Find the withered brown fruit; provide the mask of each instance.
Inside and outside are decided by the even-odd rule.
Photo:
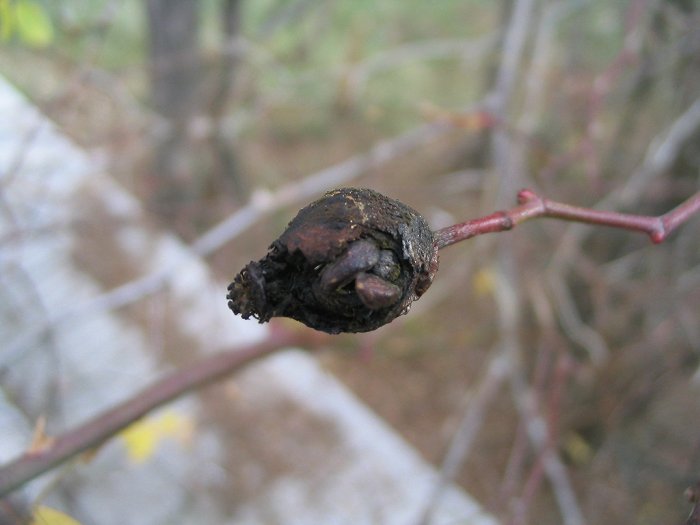
[[[318,330],[330,333],[371,331],[389,322],[408,311],[412,302],[420,297],[430,285],[438,266],[438,255],[432,232],[422,216],[407,205],[369,189],[344,188],[331,191],[299,212],[279,238],[272,243],[266,256],[257,262],[250,262],[235,278],[228,288],[228,304],[232,311],[246,319],[252,316],[262,323],[275,316],[290,317]]]

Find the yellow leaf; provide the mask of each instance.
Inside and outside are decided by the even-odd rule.
[[[131,425],[120,433],[120,438],[124,441],[129,459],[133,464],[142,464],[152,457],[160,443],[164,440],[169,438],[174,439],[184,445],[190,442],[193,431],[193,424],[189,416],[170,410],[155,417],[139,421]]]
[[[472,280],[472,285],[477,296],[485,296],[493,293],[495,286],[495,276],[493,271],[491,268],[485,267],[476,272]]]
[[[78,521],[67,515],[61,512],[46,506],[39,506],[34,509],[32,520],[29,525],[82,525]]]
[[[53,39],[53,27],[50,19],[42,7],[37,3],[30,0],[17,0],[14,6],[14,10],[17,33],[23,43],[33,46],[42,47],[50,44]]]

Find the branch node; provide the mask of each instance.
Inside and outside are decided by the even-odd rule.
[[[649,236],[654,244],[659,244],[663,242],[666,238],[668,233],[662,220],[658,218],[657,222],[657,226],[649,232]]]

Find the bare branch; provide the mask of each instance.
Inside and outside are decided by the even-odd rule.
[[[622,206],[631,206],[641,198],[643,192],[650,184],[654,180],[669,170],[683,148],[693,136],[700,127],[700,99],[697,100],[673,121],[668,129],[656,135],[649,145],[643,162],[628,179],[624,186],[608,194],[596,204],[596,207],[611,208]],[[573,257],[571,249],[575,244],[581,242],[587,231],[574,224],[570,228],[552,257],[551,268],[559,268]],[[697,198],[697,193],[693,198]]]
[[[700,97],[676,119],[665,133],[657,136],[650,144],[643,164],[628,181],[621,191],[619,195],[611,195],[612,200],[617,199],[622,203],[629,205],[639,198],[640,194],[650,183],[654,178],[667,171],[678,156],[681,149],[700,127]]]
[[[696,193],[671,211],[659,217],[628,214],[580,207],[558,202],[541,197],[531,190],[525,189],[517,194],[520,205],[509,210],[497,212],[483,217],[441,229],[436,232],[436,243],[440,249],[484,233],[493,233],[511,230],[515,226],[533,218],[544,217],[611,227],[640,232],[648,234],[654,243],[661,243],[678,227],[700,211],[700,192]]]
[[[164,377],[113,408],[103,412],[79,426],[58,436],[44,450],[28,452],[0,468],[0,497],[4,496],[31,480],[77,455],[99,446],[130,424],[156,408],[180,396],[218,380],[260,358],[279,350],[284,347],[309,343],[303,336],[274,330],[272,335],[260,343],[206,357],[199,361],[182,368]]]
[[[493,33],[473,39],[437,39],[424,41],[412,42],[401,46],[375,55],[351,67],[347,73],[348,81],[351,91],[351,95],[354,100],[359,99],[365,86],[372,75],[392,68],[396,68],[411,61],[441,59],[451,55],[457,56],[463,61],[478,59],[491,48],[497,37]]]
[[[428,525],[432,520],[434,511],[447,483],[455,477],[468,455],[472,444],[485,419],[486,409],[493,400],[510,368],[516,365],[511,340],[515,335],[515,327],[518,321],[518,312],[509,306],[516,304],[518,297],[499,297],[500,328],[509,325],[502,332],[502,339],[489,364],[488,371],[463,417],[459,428],[453,438],[442,466],[440,477],[419,524]],[[514,86],[520,67],[531,15],[534,5],[533,0],[518,0],[513,5],[504,37],[499,68],[495,84],[487,98],[488,109],[497,119],[502,121],[511,98]],[[515,167],[517,163],[509,135],[505,131],[496,129],[492,137],[492,151],[495,168],[504,182],[499,189],[500,196],[512,185],[518,183],[514,180],[521,171]],[[453,243],[445,242],[452,230],[446,228],[436,232],[436,246],[440,248]],[[499,218],[488,216],[482,223],[486,230],[499,224]],[[503,277],[501,265],[509,266],[506,272],[513,269],[507,262],[511,257],[498,258],[499,277]],[[515,293],[514,287],[507,291],[502,285],[503,279],[498,279],[497,295]]]
[[[535,394],[520,375],[515,370],[511,370],[511,385],[513,401],[525,425],[526,431],[533,447],[539,453],[545,473],[548,477],[565,525],[583,525],[585,521],[580,508],[566,469],[557,454],[556,450],[550,445],[548,424],[544,418],[540,415]]]
[[[559,272],[553,272],[547,276],[547,282],[552,293],[553,299],[556,303],[558,317],[561,323],[563,332],[573,341],[585,349],[592,362],[599,365],[605,361],[610,354],[608,346],[601,334],[583,322],[577,308],[576,303]]]
[[[280,207],[303,200],[326,189],[340,186],[368,171],[394,159],[438,137],[449,130],[449,126],[442,124],[426,124],[396,137],[379,143],[367,152],[356,155],[342,162],[314,173],[299,181],[294,181],[284,185],[273,192],[265,194],[259,193],[257,198],[252,198],[251,202],[212,228],[192,243],[191,247],[195,253],[201,256],[209,255],[236,237],[257,221]]]
[[[452,483],[469,456],[474,441],[485,421],[489,406],[493,403],[502,384],[507,375],[510,364],[508,358],[502,352],[497,352],[492,358],[488,365],[485,373],[475,391],[470,397],[469,403],[451,440],[440,470],[440,476],[427,503],[418,525],[427,525],[431,523],[432,517],[439,504],[446,488]]]

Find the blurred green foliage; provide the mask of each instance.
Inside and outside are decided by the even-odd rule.
[[[14,38],[22,44],[32,47],[43,47],[49,45],[54,37],[54,32],[52,22],[45,9],[40,3],[30,0],[0,0],[0,38],[4,43]]]
[[[296,133],[314,135],[327,131],[340,110],[370,122],[379,133],[394,133],[421,122],[421,106],[426,103],[449,109],[463,108],[481,96],[498,56],[487,51],[467,57],[467,52],[452,51],[426,56],[407,48],[441,42],[463,43],[465,51],[489,35],[494,49],[503,24],[503,5],[482,0],[443,0],[434,4],[418,0],[321,0],[314,2],[283,0],[243,1],[243,36],[246,41],[246,83],[241,92],[243,105],[248,100],[268,100],[282,116],[282,130],[286,114],[296,123]],[[0,0],[0,13],[13,12],[13,16],[0,16],[0,33],[5,41],[13,38],[27,45],[52,45],[50,53],[75,64],[88,63],[117,75],[139,99],[146,100],[148,67],[145,0],[70,0],[42,3],[30,0]],[[572,17],[561,26],[562,31],[575,34],[580,43],[567,59],[592,69],[606,63],[619,47],[623,30],[616,23],[624,6],[621,2],[587,1],[581,16]],[[221,26],[221,0],[200,0],[201,41],[206,64],[215,64],[223,44]],[[37,71],[28,71],[31,81],[23,82],[25,60],[8,65],[0,55],[0,67],[7,65],[11,79],[26,86],[36,82]],[[391,54],[403,52],[399,60]]]

